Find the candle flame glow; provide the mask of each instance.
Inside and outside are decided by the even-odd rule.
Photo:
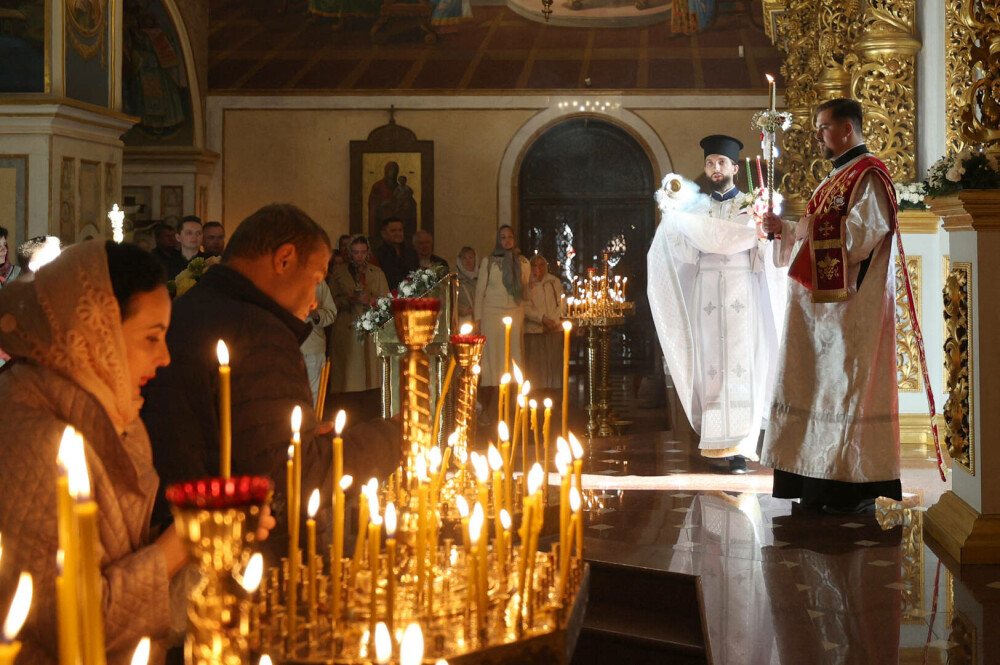
[[[500,421],[497,426],[498,430],[498,435],[501,442],[506,442],[510,439],[508,426],[506,422]]]
[[[470,542],[473,546],[477,544],[480,537],[483,523],[482,517],[482,513],[474,511],[469,520],[469,530]],[[477,503],[477,508],[481,505]]]
[[[571,431],[569,434],[569,441],[572,453],[574,459],[581,459],[584,453],[584,449],[579,441]]]
[[[319,507],[320,497],[319,489],[314,489],[310,496],[307,506],[308,517],[311,519],[315,518],[317,512]]]
[[[570,489],[570,507],[573,512],[577,512],[581,506],[581,498],[579,490],[575,486]]]
[[[545,409],[549,409],[553,406],[553,402],[551,398],[546,398],[543,402]]]
[[[502,385],[506,385],[510,383],[512,378],[510,373],[505,373],[501,376],[500,380],[500,384]]]
[[[287,451],[288,460],[291,461],[294,459],[294,447],[293,445],[289,445]]]
[[[387,536],[390,538],[394,538],[397,525],[397,516],[395,507],[393,502],[389,502],[386,507],[385,512],[385,521]]]
[[[515,382],[519,385],[524,382],[524,377],[522,372],[520,368],[515,361],[512,361],[513,375]]]
[[[471,334],[473,330],[473,326],[469,323],[461,324],[460,331],[460,335],[464,335],[463,336]]]
[[[31,604],[33,588],[31,573],[22,572],[9,610],[3,628],[3,636],[6,643],[14,640],[21,628],[27,616]]]
[[[538,491],[542,484],[544,477],[544,473],[542,470],[541,465],[536,462],[531,468],[528,474],[528,481],[527,485],[529,493],[533,494]]]
[[[68,473],[70,459],[73,453],[72,449],[75,442],[75,436],[76,432],[72,426],[67,426],[63,433],[57,455],[57,461],[63,471]]]
[[[565,477],[569,472],[569,465],[567,461],[567,457],[560,452],[556,454],[555,460],[555,464],[558,472],[561,476]]]
[[[346,422],[346,412],[343,410],[339,410],[335,418],[335,432],[338,437],[341,436],[344,427]]]
[[[293,410],[291,416],[291,426],[292,432],[296,434],[300,432],[302,420],[302,410],[300,406],[296,406]]]
[[[528,405],[529,403],[529,407],[533,410],[537,409],[538,405],[537,401],[534,399],[530,399]]]
[[[436,473],[442,462],[442,457],[440,449],[434,446],[429,449],[430,466],[431,473]]]
[[[381,526],[383,522],[382,517],[377,513],[375,513],[370,516],[370,520],[371,524],[377,526]]]
[[[765,74],[765,77],[769,83],[769,84],[774,82],[776,80],[769,74]]]
[[[477,502],[472,512],[472,518],[477,519],[481,526],[485,522],[485,512],[484,507],[481,503]]]
[[[508,327],[512,325],[512,317],[508,316],[506,316],[502,318],[503,325],[508,326]]]
[[[523,384],[521,390],[521,396],[525,397],[529,394],[531,387],[530,380],[525,380]]]
[[[415,466],[416,474],[419,481],[423,482],[427,480],[427,462],[423,454],[416,456]]]
[[[517,397],[517,403],[519,407],[524,408],[526,404],[526,399],[524,394],[519,394]]]
[[[512,526],[512,521],[511,517],[509,513],[506,509],[501,509],[500,518],[501,524],[504,530],[510,530]]]
[[[74,431],[74,442],[70,449],[71,453],[68,480],[70,494],[79,501],[90,501],[91,487],[88,468],[85,456],[83,436]]]
[[[272,661],[269,655],[265,654],[263,655],[262,655],[259,661],[258,665],[272,665]]]
[[[254,593],[260,585],[263,574],[263,559],[262,554],[258,552],[252,555],[243,574],[243,579],[240,585],[249,593]]]
[[[485,483],[488,479],[489,469],[489,465],[485,456],[479,455],[473,461],[476,476],[479,483]]]
[[[459,434],[457,430],[448,436],[447,443],[448,447],[453,448],[458,442]]]
[[[142,637],[133,653],[131,661],[131,665],[146,665],[148,662],[150,650],[150,637]]]
[[[481,369],[480,365],[477,364],[472,367],[472,371],[473,375],[477,376],[481,373]]]
[[[499,471],[503,466],[503,461],[502,457],[494,444],[490,443],[487,455],[490,468],[491,468],[495,471]]]
[[[457,496],[455,501],[457,509],[461,518],[465,518],[469,516],[469,507],[467,501],[462,495]]]
[[[375,654],[376,662],[381,664],[388,663],[391,657],[392,649],[392,640],[388,628],[384,622],[380,622],[376,625],[375,636]]]
[[[353,475],[346,474],[342,476],[340,483],[340,490],[345,491],[350,487],[353,482]]]
[[[400,665],[419,665],[422,661],[424,650],[424,646],[422,633],[419,624],[415,623],[411,623],[406,629],[400,647]]]
[[[220,366],[228,366],[230,361],[229,351],[227,346],[221,338],[217,344],[217,356]]]
[[[571,331],[573,326],[572,322],[568,321],[563,321],[562,325],[563,329],[567,332]]]
[[[562,436],[557,438],[557,450],[558,454],[564,454],[567,458],[572,459],[571,451],[567,442]]]

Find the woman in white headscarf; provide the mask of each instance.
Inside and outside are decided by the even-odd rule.
[[[458,316],[460,324],[470,323],[474,321],[475,296],[479,272],[476,251],[472,247],[466,246],[459,251],[456,261],[459,283],[458,306]]]
[[[504,371],[505,328],[503,318],[510,316],[512,320],[510,351],[512,361],[523,367],[523,331],[524,315],[523,300],[527,291],[530,272],[529,263],[515,246],[514,232],[510,226],[504,225],[498,229],[495,248],[491,255],[483,259],[480,265],[476,291],[474,313],[477,329],[487,337],[481,362],[480,387],[497,386]]]
[[[532,383],[532,388],[547,390],[561,388],[563,337],[561,322],[561,299],[564,294],[560,280],[549,272],[547,261],[541,255],[535,254],[530,261],[531,277],[525,300],[525,350],[526,372]]]

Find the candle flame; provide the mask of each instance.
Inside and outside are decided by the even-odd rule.
[[[442,457],[440,449],[435,446],[430,448],[429,452],[430,464],[431,473],[436,473],[442,462]]]
[[[291,417],[291,426],[292,432],[296,434],[300,432],[302,420],[302,410],[300,406],[295,406],[292,412]]]
[[[523,382],[521,390],[521,396],[525,397],[529,394],[531,387],[530,379]]]
[[[448,436],[447,443],[448,447],[453,448],[458,442],[459,434],[457,430]]]
[[[523,409],[525,407],[526,403],[526,399],[524,394],[519,394],[517,397],[517,405]]]
[[[572,322],[568,321],[563,321],[562,325],[563,329],[567,332],[571,331],[573,326]]]
[[[501,376],[500,380],[500,384],[503,385],[507,385],[511,382],[512,378],[510,373],[505,373]]]
[[[553,402],[551,398],[546,398],[543,403],[545,409],[549,409],[553,406]]]
[[[473,511],[472,515],[469,520],[469,530],[470,542],[473,546],[477,544],[481,534],[481,530],[483,525],[483,521],[481,509],[481,505],[477,503],[476,505],[481,511]]]
[[[449,665],[447,660],[442,658],[437,661],[436,661],[435,665]]]
[[[291,461],[294,459],[294,447],[293,445],[289,445],[287,451],[288,460]]]
[[[498,435],[501,442],[507,442],[510,438],[509,433],[509,429],[507,423],[503,421],[499,421],[497,427],[498,431]]]
[[[502,317],[502,321],[506,327],[507,325],[508,327],[512,325],[512,317],[508,316]]]
[[[490,443],[487,455],[490,468],[491,468],[495,471],[499,471],[503,466],[503,461],[502,457],[494,444]]]
[[[388,628],[384,622],[380,622],[376,625],[375,636],[375,654],[376,662],[381,664],[388,663],[391,657],[392,651],[392,640]]]
[[[319,489],[314,489],[310,496],[307,506],[308,517],[311,519],[315,518],[317,512],[319,507],[320,497]]]
[[[220,366],[228,366],[230,361],[229,351],[227,346],[221,338],[217,344],[217,356]]]
[[[533,494],[538,491],[542,484],[544,477],[544,473],[542,470],[541,465],[536,462],[531,468],[528,474],[528,483],[527,485],[529,493]]]
[[[484,507],[481,503],[477,502],[472,512],[472,518],[477,520],[481,527],[485,522],[485,511]]]
[[[564,454],[567,458],[572,459],[571,451],[567,442],[562,436],[557,438],[557,450],[558,454]]]
[[[91,496],[91,487],[88,468],[85,456],[83,437],[78,433],[74,432],[74,443],[72,449],[72,465],[69,472],[69,492],[79,501],[89,501]]]
[[[774,83],[775,79],[769,74],[765,74],[765,77],[769,83]]]
[[[424,650],[423,636],[419,624],[415,623],[411,623],[406,629],[400,647],[400,665],[418,665],[422,662]]]
[[[571,431],[569,434],[569,441],[572,453],[574,459],[581,459],[584,453],[584,449],[579,441]]]
[[[464,496],[458,495],[455,500],[455,504],[461,518],[465,518],[469,516],[469,508],[468,503]]]
[[[259,661],[258,665],[272,665],[272,661],[269,655],[265,654],[263,655],[262,655]]]
[[[22,572],[9,610],[3,628],[3,635],[6,642],[13,641],[20,630],[27,616],[31,604],[33,588],[31,573]]]
[[[473,330],[473,326],[469,323],[461,324],[460,331],[460,335],[464,335],[463,336],[471,334]]]
[[[427,462],[423,454],[416,456],[415,465],[416,474],[419,481],[423,482],[427,480]]]
[[[131,661],[131,665],[146,665],[148,662],[150,650],[150,637],[142,637],[133,653]]]
[[[488,479],[489,469],[489,465],[485,456],[479,455],[473,462],[477,479],[479,483],[485,483]]]
[[[516,361],[512,361],[513,375],[515,382],[520,385],[524,382],[523,374],[520,368],[517,364]]]
[[[338,437],[341,436],[344,427],[346,422],[346,412],[343,410],[339,410],[335,418],[335,432]]]
[[[370,520],[371,524],[377,526],[381,526],[383,522],[383,518],[377,513],[375,513],[370,516]]]
[[[57,455],[57,461],[64,473],[68,472],[75,442],[75,438],[76,432],[72,426],[67,426],[63,433]]]
[[[481,373],[481,369],[480,365],[477,364],[472,367],[472,371],[473,375],[477,376]]]
[[[580,493],[575,486],[570,489],[570,507],[573,512],[577,512],[581,506],[581,498]]]
[[[378,482],[376,478],[372,476],[366,485],[366,487],[368,492],[377,496]]]
[[[340,490],[345,491],[350,487],[353,482],[353,476],[349,474],[342,475],[340,482]]]
[[[390,538],[394,538],[395,533],[397,526],[397,516],[395,507],[393,502],[389,502],[386,507],[385,512],[385,521],[387,536]]]
[[[512,521],[511,517],[509,513],[506,509],[501,509],[500,518],[501,524],[504,530],[510,530],[512,526]]]
[[[555,460],[555,464],[558,472],[561,476],[565,477],[569,472],[569,465],[567,461],[567,457],[561,453],[557,453]]]
[[[263,574],[263,559],[262,554],[258,552],[252,555],[245,569],[241,586],[249,593],[254,593],[258,588],[261,582]]]
[[[536,410],[538,406],[538,402],[534,399],[530,399],[529,402],[529,406],[532,410]]]

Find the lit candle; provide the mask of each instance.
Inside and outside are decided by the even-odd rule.
[[[142,637],[133,653],[131,661],[131,665],[147,665],[149,657],[151,644],[149,637]]]
[[[364,551],[365,537],[370,514],[369,509],[368,485],[366,484],[361,490],[359,498],[359,510],[358,529],[355,547],[354,554],[351,560],[351,586],[353,584],[360,566]]]
[[[488,585],[488,546],[485,528],[485,515],[483,505],[479,503],[474,506],[470,522],[470,536],[474,544],[478,539],[477,582],[477,588],[478,628],[481,633],[486,627],[486,617],[488,605],[487,599]]]
[[[512,317],[506,315],[502,320],[505,328],[504,343],[505,343],[504,358],[504,364],[503,369],[504,373],[509,373],[511,370],[511,337]]]
[[[526,475],[528,466],[529,428],[530,414],[528,408],[528,395],[530,392],[530,381],[525,381],[521,388],[521,393],[518,398],[518,403],[521,410],[522,446],[521,450],[522,456],[522,473]]]
[[[501,375],[498,393],[498,420],[506,422],[508,420],[507,407],[508,390],[511,379],[511,375],[508,373]]]
[[[541,432],[539,431],[537,410],[538,406],[537,401],[532,398],[529,402],[529,406],[531,417],[531,423],[530,428],[533,433],[534,453],[535,457],[534,461],[540,464],[542,455],[541,450]]]
[[[581,444],[571,431],[569,434],[569,443],[573,458],[573,469],[577,487],[582,494],[582,461],[584,450]]]
[[[80,598],[83,647],[82,658],[85,665],[104,665],[106,661],[104,642],[104,620],[102,606],[102,589],[97,546],[99,537],[97,504],[91,498],[91,488],[84,451],[84,441],[77,433],[75,445],[77,449],[74,466],[71,470],[70,488],[76,498],[74,509],[79,531]]]
[[[217,344],[217,353],[219,364],[219,396],[220,456],[220,477],[229,478],[231,474],[231,450],[232,438],[231,415],[231,369],[229,365],[229,353],[226,344],[220,339]]]
[[[395,567],[396,559],[396,543],[395,534],[397,526],[397,519],[396,510],[393,503],[389,502],[386,507],[385,514],[387,563],[386,606],[386,621],[391,635],[394,624],[394,614],[396,587]]]
[[[467,559],[471,556],[470,551],[471,546],[469,534],[469,527],[470,513],[467,500],[463,496],[458,495],[455,500],[456,509],[460,515],[461,530],[463,538],[463,548]]]
[[[543,403],[544,405],[543,431],[543,458],[542,463],[545,480],[545,488],[543,492],[543,503],[548,504],[548,473],[549,475],[548,465],[550,457],[550,447],[551,411],[553,403],[550,398],[546,398]]]
[[[576,530],[575,547],[575,555],[578,560],[582,560],[583,556],[583,527],[584,525],[582,511],[582,492],[576,492],[576,500],[574,500],[574,493],[571,491],[570,500],[570,506],[576,518],[575,526]]]
[[[533,504],[537,508],[533,511],[528,556],[528,574],[526,594],[529,627],[532,623],[533,611],[532,594],[535,567],[535,554],[537,550],[539,537],[544,519],[544,512],[541,506],[541,499],[540,490],[543,480],[541,466],[535,463],[527,475],[527,492],[531,495]]]
[[[292,524],[295,519],[294,513],[295,509],[293,496],[295,483],[295,465],[294,458],[295,450],[293,445],[288,446],[288,458],[286,462],[287,512],[287,518],[289,533],[287,568],[285,581],[286,585],[285,593],[288,608],[286,621],[286,625],[289,635],[293,634],[295,621],[293,609],[296,605],[296,574],[293,570],[295,566],[295,540],[292,536]]]
[[[343,476],[343,446],[342,433],[346,418],[346,413],[342,410],[337,413],[335,421],[335,436],[333,440],[333,465],[334,469],[333,486],[333,502],[334,502],[331,568],[331,590],[332,600],[331,605],[332,615],[335,620],[339,619],[341,597],[342,573],[342,560],[344,548],[345,500],[345,491],[350,485],[353,480],[352,476]]]
[[[575,486],[570,493],[570,506],[573,512],[567,527],[568,532],[561,535],[559,576],[559,580],[557,590],[557,597],[562,603],[564,599],[565,588],[569,569],[569,560],[571,545],[574,539],[576,532],[576,526],[579,521],[580,516],[578,512],[581,504],[580,495]]]
[[[529,495],[524,498],[521,525],[519,533],[521,539],[518,566],[518,581],[517,590],[519,601],[518,618],[519,624],[523,615],[525,603],[525,586],[527,582],[529,565],[528,554],[531,539],[533,515],[535,508],[533,495]]]
[[[391,626],[389,628],[384,622],[378,622],[376,626],[374,634],[375,654],[375,662],[379,665],[384,665],[389,663],[392,655],[392,649]]]
[[[561,433],[564,437],[568,431],[569,383],[570,338],[573,325],[570,321],[564,321],[562,325],[564,332],[563,366],[562,389],[562,410]]]
[[[504,464],[504,500],[503,502],[507,509],[513,511],[512,502],[512,481],[511,456],[512,452],[509,440],[509,432],[506,423],[500,422],[498,425],[498,434],[501,445],[500,446],[501,457]]]
[[[427,613],[432,616],[434,612],[434,573],[438,544],[438,540],[440,525],[440,515],[438,511],[432,509],[429,517],[430,525],[430,530],[428,540],[428,555],[427,578],[426,591]]]
[[[424,647],[422,633],[419,625],[415,623],[411,623],[406,629],[400,647],[400,665],[420,665],[423,659]]]
[[[524,397],[518,392],[515,402],[516,404],[513,424],[512,440],[512,444],[510,464],[513,465],[513,459],[516,454],[521,437],[522,431],[522,414],[524,402]]]
[[[80,659],[78,584],[79,570],[77,525],[74,510],[74,501],[69,489],[69,470],[76,454],[82,454],[82,451],[75,451],[76,431],[68,425],[63,434],[57,457],[57,461],[60,471],[57,481],[59,544],[61,555],[60,567],[61,571],[57,579],[57,585],[61,583],[61,594],[58,599],[58,630],[60,661],[63,665],[77,665]]]
[[[27,616],[31,604],[33,589],[32,577],[29,573],[21,572],[12,603],[3,626],[2,641],[0,645],[0,665],[13,665],[21,647],[21,643],[15,640]],[[100,643],[103,648],[103,633],[100,633]],[[98,601],[98,611],[101,605]],[[101,658],[103,663],[103,652]]]
[[[507,586],[507,581],[509,573],[509,563],[512,540],[511,527],[512,529],[512,520],[509,512],[505,509],[500,511],[500,518],[502,529],[501,548],[497,557],[503,561],[502,569],[504,582],[504,591],[506,594]]]
[[[503,462],[500,454],[495,446],[491,443],[489,447],[487,456],[490,468],[493,470],[493,507],[495,522],[495,550],[497,553],[498,563],[498,567],[501,571],[503,567],[502,559],[499,555],[502,544],[502,534],[501,513],[503,509],[502,489],[503,478],[502,474]]]
[[[569,543],[562,538],[566,533],[569,520],[569,497],[572,478],[569,453],[561,450],[557,454],[555,460],[556,469],[560,475],[559,533],[560,535],[560,548],[564,549],[568,547]],[[561,448],[564,441],[560,436],[559,443]]]
[[[315,516],[318,510],[320,497],[318,489],[313,489],[307,507],[308,514],[307,525],[307,553],[308,585],[307,589],[310,621],[315,627],[317,620],[317,589],[316,546],[316,529]]]
[[[770,105],[770,109],[773,113],[776,109],[776,88],[775,79],[769,74],[765,75],[769,85]]]
[[[369,626],[370,635],[374,638],[377,620],[377,593],[380,568],[379,562],[380,544],[380,538],[382,519],[376,510],[371,513],[368,530],[370,585]]]

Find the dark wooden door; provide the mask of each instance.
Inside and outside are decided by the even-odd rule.
[[[527,152],[519,175],[520,245],[528,256],[538,252],[550,262],[551,270],[558,273],[567,291],[573,277],[583,275],[588,267],[600,267],[602,251],[610,251],[615,274],[629,277],[627,296],[636,304],[636,314],[613,333],[613,362],[618,368],[645,367],[655,358],[655,338],[646,295],[646,254],[655,229],[654,201],[655,179],[648,156],[638,142],[625,131],[607,122],[588,118],[577,118],[557,125],[540,137]]]

